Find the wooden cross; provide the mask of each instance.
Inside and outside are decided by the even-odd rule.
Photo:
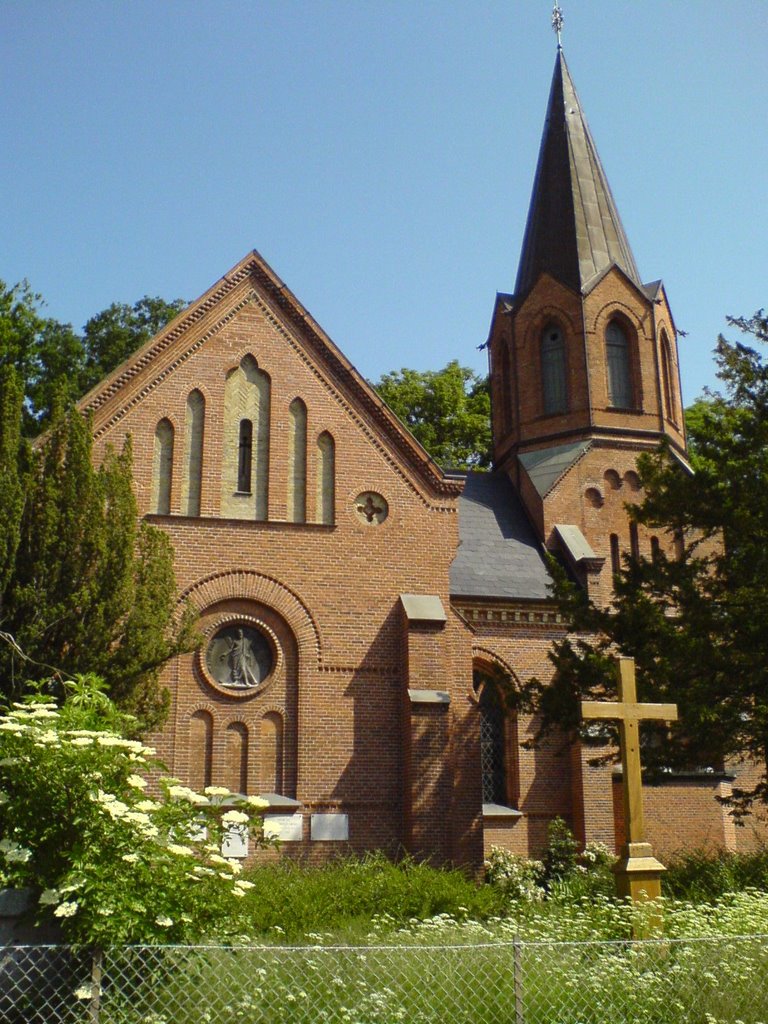
[[[637,702],[634,658],[619,657],[619,702],[581,701],[581,716],[586,719],[607,719],[618,720],[619,725],[624,813],[628,843],[644,843],[644,831],[639,733],[639,721],[645,720],[675,721],[678,717],[677,704],[641,704]]]

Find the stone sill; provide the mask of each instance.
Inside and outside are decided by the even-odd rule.
[[[516,820],[523,817],[523,813],[516,809],[507,806],[494,803],[483,803],[482,808],[483,819],[496,820]]]

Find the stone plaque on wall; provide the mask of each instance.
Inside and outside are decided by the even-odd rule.
[[[221,852],[224,857],[242,859],[247,857],[249,849],[249,840],[248,833],[245,827],[241,826],[234,826],[225,831],[222,843]]]
[[[349,832],[348,815],[340,813],[319,813],[311,815],[311,839],[326,841],[345,841],[349,839]]]
[[[303,837],[303,817],[301,813],[286,815],[275,814],[264,816],[264,835],[268,838],[275,838],[283,842],[300,842]]]

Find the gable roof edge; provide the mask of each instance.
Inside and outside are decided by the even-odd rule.
[[[79,400],[78,407],[82,412],[96,412],[189,329],[204,319],[225,296],[249,276],[253,276],[289,323],[298,331],[303,341],[327,363],[334,374],[355,393],[361,405],[393,444],[398,453],[413,468],[432,491],[440,495],[453,496],[460,494],[464,483],[448,477],[424,448],[410,433],[356,369],[256,250],[252,250],[204,293]]]

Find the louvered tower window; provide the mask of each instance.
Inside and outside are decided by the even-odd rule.
[[[567,379],[565,342],[561,330],[555,325],[549,325],[543,332],[541,347],[542,389],[544,414],[560,413],[567,411]]]
[[[606,355],[608,378],[608,395],[610,405],[616,408],[630,409],[633,404],[631,367],[629,339],[624,331],[616,321],[612,321],[608,326],[606,332]]]

